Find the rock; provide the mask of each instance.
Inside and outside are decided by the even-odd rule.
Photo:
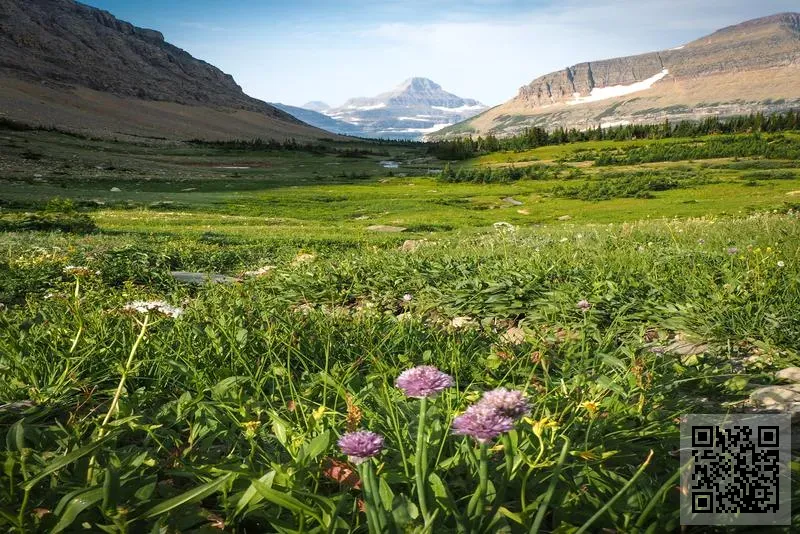
[[[405,240],[403,244],[401,245],[400,250],[404,252],[412,252],[416,250],[426,242],[426,240]]]
[[[460,316],[452,319],[451,326],[457,329],[462,328],[472,327],[477,325],[477,322],[472,318],[468,316]]]
[[[567,221],[572,219],[573,218],[569,215],[565,215],[558,217],[557,220],[562,221]]]
[[[502,199],[503,201],[514,206],[518,206],[523,205],[523,202],[518,201],[511,197],[506,197]]]
[[[206,273],[179,271],[174,271],[169,274],[177,281],[194,285],[204,285],[208,283],[217,283],[228,284],[241,281],[237,278],[220,274]]]
[[[384,232],[388,233],[395,232],[397,233],[405,231],[407,228],[403,227],[384,225],[374,225],[367,227],[367,231],[380,232]]]
[[[684,356],[702,354],[708,350],[708,344],[703,342],[698,342],[686,340],[676,340],[665,348],[666,352]]]
[[[121,189],[117,187],[112,187],[110,190],[110,192],[121,192]]]
[[[783,381],[795,383],[800,383],[800,367],[790,367],[782,370],[776,373],[776,378]]]
[[[522,328],[518,327],[510,327],[506,332],[501,335],[501,340],[505,343],[512,345],[518,345],[522,344],[525,340],[525,334]]]
[[[776,385],[759,388],[751,392],[749,399],[750,404],[756,408],[791,413],[793,420],[800,418],[800,384],[792,384],[784,386]]]
[[[512,232],[515,231],[515,227],[511,224],[507,222],[503,221],[501,221],[493,223],[493,226],[496,230]]]

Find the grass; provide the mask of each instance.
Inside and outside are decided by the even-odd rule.
[[[680,414],[736,412],[753,387],[771,383],[774,371],[796,362],[800,348],[800,226],[791,204],[800,185],[792,161],[715,160],[597,168],[584,164],[582,178],[567,181],[529,180],[500,184],[454,184],[417,176],[442,165],[412,146],[379,147],[390,152],[352,159],[328,154],[235,151],[187,145],[88,144],[50,132],[1,132],[10,149],[0,159],[7,220],[42,206],[49,196],[72,197],[100,228],[94,233],[11,231],[0,233],[0,424],[4,436],[0,480],[0,526],[11,532],[107,531],[366,532],[382,524],[385,531],[542,532],[596,531],[654,532],[679,530],[677,474]],[[501,386],[525,392],[532,409],[512,430],[485,446],[451,433],[453,419],[489,389]],[[565,199],[551,194],[559,183],[580,187],[643,172],[705,177],[683,188],[652,192],[655,198]],[[393,386],[399,372],[426,363],[452,375],[456,384],[422,406]],[[384,435],[386,450],[357,469],[336,448],[337,437],[361,427]],[[239,274],[269,265],[274,269],[232,285],[184,286],[169,275],[176,270]],[[124,311],[125,304],[139,300],[162,300],[185,310],[178,318]],[[703,342],[707,348],[692,356],[665,350],[677,339]],[[270,162],[241,173],[215,168],[221,162]],[[370,172],[368,179],[336,178],[325,169],[342,160],[344,173]],[[409,177],[390,177],[379,161],[395,158]],[[403,234],[382,234],[366,230],[373,223],[405,226]],[[406,238],[428,239],[411,252],[398,249]],[[513,230],[492,227],[499,220],[514,224]],[[68,265],[88,267],[83,274],[65,270]],[[524,203],[518,207],[501,200],[509,195]],[[575,305],[585,298],[591,305],[585,313]]]

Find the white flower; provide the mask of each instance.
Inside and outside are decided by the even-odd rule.
[[[785,262],[781,260],[782,261],[778,261],[777,264],[778,267],[781,268],[785,267]]]
[[[497,222],[493,224],[493,227],[498,230],[512,232],[516,230],[516,228],[511,224],[507,222],[504,222],[500,221],[502,222]]]
[[[184,311],[182,308],[171,305],[163,301],[135,301],[125,305],[122,311],[145,313],[153,312],[174,318],[178,318]]]
[[[81,266],[68,265],[64,267],[63,272],[66,274],[76,276],[83,276],[98,275],[98,276],[102,273],[98,270],[93,271],[87,267]]]
[[[406,302],[410,302],[413,298],[413,296],[409,293],[407,293],[403,295],[402,300]]]

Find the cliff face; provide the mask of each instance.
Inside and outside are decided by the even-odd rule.
[[[41,81],[80,86],[117,95],[151,100],[230,107],[270,113],[275,116],[282,115],[277,110],[244,94],[233,78],[211,65],[166,42],[161,32],[141,28],[117,19],[110,13],[69,0],[0,0],[0,73],[33,81]]]
[[[628,85],[648,79],[665,69],[659,53],[650,53],[641,55],[594,62],[581,63],[536,79],[528,85],[520,89],[518,98],[533,107],[544,106],[572,100],[577,96],[587,97],[593,89],[618,85]]]
[[[712,114],[721,115],[749,113],[757,111],[772,112],[800,106],[800,13],[783,13],[727,27],[684,45],[667,50],[626,57],[581,63],[537,78],[521,88],[515,98],[474,118],[431,135],[432,138],[454,135],[493,133],[497,135],[512,135],[532,126],[548,128],[584,128],[671,120],[698,119]]]
[[[137,27],[106,12],[71,0],[0,0],[0,115],[30,123],[90,132],[96,135],[126,134],[174,138],[316,138],[329,136],[326,132],[311,127],[273,106],[245,94],[231,76],[166,41],[159,31]]]
[[[799,44],[800,34],[800,13],[786,13],[754,20],[720,30],[708,36],[678,48],[664,51],[578,64],[536,79],[519,90],[518,99],[533,108],[571,101],[577,96],[587,97],[593,89],[632,84],[650,79],[666,69],[672,79],[705,76],[720,72],[781,67],[789,66],[800,58]]]

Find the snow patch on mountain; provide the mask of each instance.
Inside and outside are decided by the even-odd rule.
[[[662,79],[669,74],[668,69],[663,69],[661,72],[644,80],[627,85],[619,85],[604,87],[596,87],[592,89],[589,96],[581,97],[579,93],[574,93],[574,99],[566,103],[569,105],[574,105],[598,101],[623,96],[648,89],[654,84]]]

